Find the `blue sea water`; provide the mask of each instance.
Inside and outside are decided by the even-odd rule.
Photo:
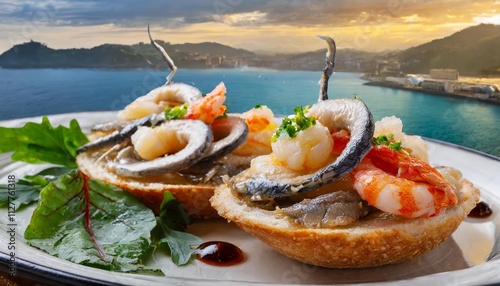
[[[119,110],[136,98],[165,83],[166,71],[146,70],[51,69],[0,69],[0,120],[33,116],[83,111]],[[330,80],[329,91],[330,98],[353,97],[355,93],[367,104],[376,120],[392,115],[399,117],[403,120],[405,132],[462,145],[500,157],[500,105],[496,105],[468,99],[445,97],[416,92],[364,85],[360,74],[336,72]],[[204,93],[208,92],[222,80],[228,89],[226,104],[231,112],[243,112],[258,104],[266,104],[277,114],[291,114],[295,106],[312,104],[317,101],[319,90],[318,81],[322,72],[296,71],[281,71],[246,68],[239,69],[179,70],[173,80],[197,86]]]

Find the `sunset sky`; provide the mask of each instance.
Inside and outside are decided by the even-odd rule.
[[[105,0],[53,0],[48,1],[0,0],[0,54],[16,44],[32,40],[43,42],[52,48],[87,48],[106,43],[125,44],[148,42],[146,27],[150,24],[154,38],[174,43],[211,41],[254,51],[281,52],[287,53],[309,51],[323,48],[324,42],[315,39],[315,35],[321,34],[333,37],[340,48],[354,48],[371,51],[406,48],[449,35],[464,28],[482,23],[500,24],[500,0],[449,0],[441,1],[419,0],[373,0],[369,1],[351,0],[330,1],[310,0],[303,1],[263,0],[246,1],[240,0],[186,0],[180,1],[126,0],[117,1]]]

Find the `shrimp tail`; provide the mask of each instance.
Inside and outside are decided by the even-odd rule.
[[[319,97],[318,101],[327,100],[328,98],[327,89],[328,91],[328,82],[330,77],[333,73],[335,57],[336,53],[336,46],[335,42],[332,38],[324,36],[318,35],[317,38],[327,41],[328,49],[326,55],[326,66],[323,70],[322,76],[319,82],[320,86],[320,90]]]
[[[148,35],[152,45],[159,51],[163,59],[167,65],[171,70],[171,72],[166,78],[167,80],[165,85],[168,85],[172,83],[172,79],[175,74],[177,70],[177,68],[175,64],[168,54],[164,49],[164,48],[154,41],[151,35],[150,31],[150,27],[148,24]]]
[[[427,163],[417,158],[411,156],[404,151],[395,151],[386,146],[378,145],[369,152],[367,156],[371,165],[385,174],[403,182],[410,182],[421,186],[425,186],[434,198],[434,208],[432,212],[426,211],[425,215],[435,215],[445,210],[449,205],[453,205],[457,203],[458,199],[454,189],[448,181],[435,169]],[[411,217],[424,215],[420,213],[410,213],[408,214],[403,214]],[[358,168],[355,173],[362,169]]]

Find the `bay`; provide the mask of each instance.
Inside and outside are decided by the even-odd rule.
[[[165,83],[166,71],[162,70],[37,69],[0,69],[0,120],[71,112],[119,110],[138,97]],[[399,117],[403,120],[405,132],[457,144],[500,157],[500,106],[475,100],[438,96],[424,93],[381,87],[363,85],[361,74],[336,72],[330,80],[329,91],[330,98],[353,98],[356,93],[367,105],[376,120],[392,115]],[[182,82],[196,86],[204,93],[211,91],[220,81],[224,82],[228,90],[226,103],[230,112],[243,112],[258,104],[266,104],[277,114],[291,114],[295,106],[312,104],[317,101],[319,90],[318,81],[322,72],[300,71],[281,71],[247,68],[236,69],[187,69],[178,71],[174,78],[175,82]]]

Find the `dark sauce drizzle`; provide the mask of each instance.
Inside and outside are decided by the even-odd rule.
[[[484,218],[488,217],[492,214],[492,210],[489,206],[489,205],[482,201],[480,201],[471,211],[468,216],[470,217],[477,218]]]
[[[194,252],[198,260],[204,263],[215,266],[230,266],[235,265],[241,263],[245,261],[246,257],[242,250],[233,244],[227,242],[219,241],[211,241],[201,244]]]

